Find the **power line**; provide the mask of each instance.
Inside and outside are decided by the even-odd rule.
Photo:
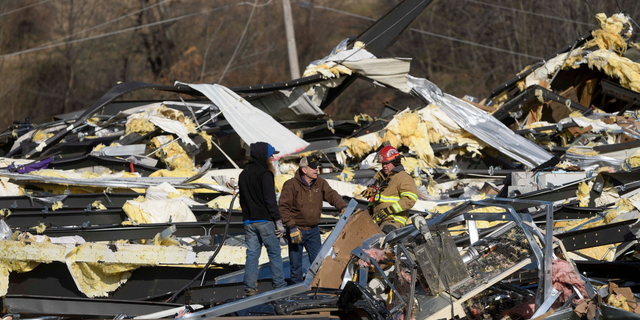
[[[251,11],[242,34],[230,59],[223,72],[219,80],[218,81],[218,85],[223,80],[238,51],[240,47],[251,22],[258,0],[255,0],[254,6],[253,7]],[[268,1],[271,2],[271,0]]]
[[[157,6],[161,5],[172,0],[165,0],[163,1],[144,8],[124,15],[116,18],[95,26],[89,28],[75,33],[55,40],[49,42],[40,46],[46,46],[50,44],[55,43],[66,40],[73,37],[96,29],[113,23],[121,20],[128,17],[150,9]]]
[[[266,2],[268,3],[257,5],[252,4],[254,3],[242,2],[236,4],[223,6],[203,11],[163,20],[138,26],[132,27],[88,37],[74,40],[68,42],[60,43],[37,47],[7,54],[0,55],[0,58],[6,58],[23,54],[45,50],[65,45],[78,43],[82,42],[111,36],[146,28],[192,17],[204,14],[235,6],[244,5],[249,5],[257,7],[261,7],[269,4],[271,1]]]
[[[533,15],[556,20],[578,24],[590,26],[596,26],[596,24],[578,21],[564,18],[555,16],[538,13],[515,8],[493,4],[483,2],[474,0],[462,0],[464,1],[484,5],[501,9]]]
[[[452,41],[466,44],[483,48],[500,52],[507,53],[520,56],[539,60],[543,60],[543,57],[534,56],[527,54],[490,46],[465,40],[431,32],[419,29],[414,28],[410,28],[409,30],[415,32],[439,38]],[[326,10],[370,21],[377,21],[377,19],[359,15],[345,11],[333,8],[322,6],[317,5],[313,5],[313,8],[317,8]]]
[[[29,5],[22,7],[0,14],[0,17],[14,13],[29,8],[42,4],[52,1],[53,0],[45,0],[43,1]]]

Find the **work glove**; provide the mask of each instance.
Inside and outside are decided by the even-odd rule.
[[[346,207],[343,207],[336,211],[337,212],[332,213],[333,216],[338,217],[342,215],[346,209]]]
[[[374,221],[379,222],[377,221],[381,221],[385,219],[389,216],[394,214],[394,213],[391,208],[392,207],[387,207],[377,211],[374,215]]]
[[[282,238],[286,230],[283,225],[282,220],[277,220],[276,223],[276,230],[275,232],[278,239]]]
[[[377,188],[374,186],[370,186],[359,194],[365,199],[369,199],[377,193]]]
[[[289,229],[290,239],[291,237],[291,243],[296,244],[298,244],[302,242],[302,235],[299,229],[295,226],[294,226]]]

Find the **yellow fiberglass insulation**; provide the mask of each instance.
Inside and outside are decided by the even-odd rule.
[[[16,261],[4,260],[0,259],[0,298],[6,295],[8,290],[9,282],[9,272],[15,272],[22,273],[31,271],[41,263],[33,261]]]
[[[600,154],[596,151],[592,149],[582,150],[584,149],[579,149],[574,146],[566,150],[567,153],[571,153],[576,154],[590,156],[596,156]]]
[[[178,143],[172,143],[168,145],[161,148],[164,155],[162,155],[157,152],[154,155],[162,161],[163,159],[169,165],[171,170],[194,170],[194,165],[190,157]],[[173,135],[168,135],[166,136],[157,136],[150,140],[150,147],[154,149],[158,148],[166,142],[173,141]]]
[[[156,117],[178,121],[186,127],[190,131],[196,128],[195,124],[180,111],[169,108],[163,105],[157,106],[151,107],[141,112],[128,116],[126,124],[125,135],[127,135],[134,132],[142,134],[151,132],[155,130],[155,125],[148,118]]]
[[[622,295],[620,295],[610,294],[606,300],[606,303],[614,307],[625,310],[626,311],[631,311],[627,302],[627,299]]]
[[[203,131],[202,131],[198,134],[206,141],[207,145],[207,149],[209,152],[212,148],[212,136]]]
[[[350,182],[352,181],[354,176],[355,176],[355,172],[352,168],[348,167],[345,166],[341,174],[340,175],[340,180],[344,182]]]
[[[153,245],[158,246],[180,246],[180,243],[174,235],[170,235],[164,239],[160,239],[161,234],[159,233],[154,237],[153,241]]]
[[[125,126],[125,136],[134,133],[145,134],[151,132],[155,130],[155,125],[145,118],[140,117],[138,118],[128,119]]]
[[[42,234],[46,229],[46,226],[42,222],[37,226],[33,227],[38,234]]]
[[[186,178],[195,175],[198,171],[194,169],[192,170],[182,169],[178,169],[170,171],[165,169],[158,170],[149,175],[149,177],[182,177]],[[193,193],[215,193],[212,190],[204,188],[197,189],[178,189],[181,195],[193,199]],[[202,183],[214,185],[219,185],[216,181],[209,179],[205,177],[202,177],[190,183]]]
[[[91,172],[87,171],[82,173],[82,178],[85,179],[92,179],[97,178],[101,176],[102,175],[96,172]]]
[[[93,148],[92,152],[93,150],[93,152],[98,151],[103,148],[105,147],[105,145],[101,143],[99,144]]]
[[[99,210],[106,210],[107,208],[102,204],[100,200],[97,200],[92,203],[92,207]]]
[[[584,181],[579,184],[578,189],[576,192],[577,201],[578,199],[580,202],[579,206],[582,207],[587,207],[590,199],[590,191],[593,184],[593,182],[591,181]]]
[[[619,14],[615,14],[607,18],[606,14],[602,13],[595,14],[599,24],[599,29],[592,31],[593,39],[586,42],[584,47],[588,48],[597,46],[599,49],[606,50],[612,49],[615,53],[622,54],[627,50],[627,45],[626,41],[631,35],[630,29],[627,33],[621,34],[624,29],[630,27],[630,22],[628,16],[620,13]]]
[[[359,137],[344,139],[341,141],[340,146],[343,147],[343,146],[347,148],[346,152],[349,157],[355,158],[359,158],[366,157],[370,153],[378,148],[382,144],[382,140],[379,136],[377,132],[372,132]]]
[[[370,123],[373,122],[373,118],[367,114],[366,113],[362,113],[355,116],[354,117],[354,121],[357,123],[361,121],[368,122]]]
[[[419,163],[418,159],[411,157],[404,157],[400,160],[406,172],[413,176],[416,168],[419,168]]]
[[[636,151],[626,159],[625,158],[625,163],[627,163],[628,164],[630,168],[634,168],[640,166],[640,150],[638,150]]]
[[[581,254],[597,260],[609,261],[613,261],[615,255],[617,244],[610,244],[601,246],[582,249],[578,250]]]
[[[363,158],[372,152],[380,146],[382,142],[382,140],[377,133],[370,133],[359,137],[342,139],[340,143],[340,147],[346,147],[346,156],[353,158]]]
[[[506,212],[506,210],[502,208],[491,206],[493,207],[483,207],[474,209],[468,212],[473,213],[497,213]]]
[[[347,156],[352,157],[364,157],[384,143],[395,147],[406,146],[418,156],[421,167],[430,168],[437,167],[455,159],[455,155],[465,153],[464,148],[452,153],[443,152],[442,158],[436,158],[430,144],[435,143],[443,143],[449,145],[457,144],[466,146],[466,152],[471,152],[473,156],[481,156],[480,150],[487,145],[467,132],[458,125],[435,105],[429,105],[417,111],[406,110],[396,115],[386,126],[382,140],[377,133],[371,133],[355,138],[342,140],[341,145],[347,148]]]
[[[316,65],[310,66],[304,71],[303,77],[311,76],[319,73],[328,78],[339,78],[341,74],[352,75],[352,70],[347,67],[332,61],[326,61],[328,62],[315,66]]]
[[[59,170],[51,169],[42,169],[40,170],[34,171],[27,173],[30,174],[40,176],[52,177],[61,178],[69,178],[68,174],[63,171]]]
[[[150,223],[149,214],[137,206],[131,204],[128,200],[123,206],[123,210],[132,222],[136,224],[141,224]]]
[[[91,248],[82,245],[73,249],[66,257],[67,265],[78,288],[82,292],[88,297],[92,298],[97,297],[107,297],[108,293],[114,291],[128,280],[133,271],[142,265],[128,264],[76,262],[76,256],[80,250],[87,250],[84,248]]]
[[[416,153],[420,159],[427,163],[427,167],[435,167],[435,158],[433,150],[430,145],[429,133],[427,124],[421,120],[418,112],[413,112],[408,109],[394,116],[385,128],[385,132],[383,140],[393,147],[397,148],[401,146],[406,146]]]
[[[606,50],[598,50],[585,55],[590,69],[598,68],[597,69],[605,72],[609,77],[617,78],[622,86],[628,88],[637,92],[640,91],[640,65],[627,58],[619,56]],[[576,64],[573,68],[577,68],[580,64]]]
[[[285,182],[293,178],[294,178],[294,176],[289,174],[281,174],[276,176],[275,175],[274,181],[276,192],[282,192],[282,189]]]
[[[208,202],[206,205],[211,208],[218,209],[223,209],[228,210],[231,204],[232,196],[233,195],[226,195],[224,196],[220,196]],[[233,209],[240,210],[241,210],[241,208],[239,202],[239,197],[241,197],[241,195],[239,195],[235,200],[233,205]]]
[[[52,211],[55,211],[63,207],[63,203],[60,201],[58,201],[53,204],[52,205]]]

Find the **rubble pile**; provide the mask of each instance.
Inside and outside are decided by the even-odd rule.
[[[623,13],[596,16],[599,26],[542,61],[529,66],[482,98],[450,96],[428,80],[410,75],[410,58],[377,58],[429,3],[404,1],[359,36],[342,41],[329,55],[308,65],[303,78],[281,83],[234,87],[176,82],[172,87],[136,82],[118,84],[85,111],[57,116],[52,122],[43,124],[20,123],[2,138],[4,156],[0,161],[0,289],[7,318],[28,315],[79,318],[154,318],[209,319],[224,316],[275,316],[285,319],[620,319],[640,319],[640,288],[637,280],[640,195],[640,45],[631,42],[632,19]],[[345,209],[323,204],[320,227],[323,244],[315,260],[304,266],[304,282],[273,290],[266,248],[261,249],[257,296],[244,297],[242,278],[246,254],[238,177],[249,160],[250,144],[266,141],[281,153],[274,154],[274,189],[279,196],[286,181],[294,178],[303,156],[321,163],[320,176],[349,204]],[[418,193],[407,192],[414,203],[397,229],[382,229],[371,209],[373,197],[365,196],[383,166],[377,155],[387,145],[397,149]],[[334,120],[322,111],[357,77],[373,82],[384,90],[398,90],[414,97],[415,104],[398,108],[386,104],[380,114],[358,114],[351,120]],[[153,102],[116,100],[133,91],[150,89],[176,93],[179,99]],[[286,241],[280,247],[287,276],[291,274]]]

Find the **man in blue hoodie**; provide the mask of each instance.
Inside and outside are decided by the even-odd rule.
[[[247,247],[244,280],[245,296],[252,296],[258,293],[257,289],[258,267],[262,244],[266,247],[269,258],[273,284],[273,288],[281,288],[286,286],[281,255],[281,250],[278,238],[282,237],[285,231],[279,211],[274,188],[274,170],[272,166],[273,155],[278,153],[273,146],[264,142],[257,142],[250,145],[250,151],[251,159],[239,176],[240,204],[242,208],[245,237],[245,242]]]

